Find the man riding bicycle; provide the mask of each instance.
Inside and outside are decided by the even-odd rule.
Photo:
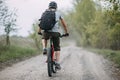
[[[60,36],[59,28],[58,21],[62,21],[61,22],[63,26],[64,32],[65,30],[65,36],[69,36],[66,25],[61,15],[60,14],[57,10],[57,3],[53,1],[49,3],[49,7],[48,10],[56,11],[55,12],[55,18],[56,22],[54,26],[51,30],[46,30],[48,31],[44,30],[43,29],[43,33],[41,32],[42,30],[40,25],[39,24],[39,29],[38,34],[39,34],[43,36],[42,39],[43,51],[43,55],[46,55],[47,53],[47,48],[46,50],[47,46],[47,41],[50,37],[51,35],[53,39],[54,50],[55,52],[55,57],[58,70],[59,69],[61,69],[60,62],[59,63],[60,59],[60,40],[59,36]]]

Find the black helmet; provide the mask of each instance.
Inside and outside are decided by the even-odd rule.
[[[49,3],[49,8],[51,8],[56,9],[57,7],[57,3],[53,1]]]

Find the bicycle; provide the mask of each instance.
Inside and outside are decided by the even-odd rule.
[[[51,47],[47,48],[47,61],[45,62],[47,62],[48,76],[51,77],[52,77],[52,74],[57,72],[56,63],[54,59],[54,47],[53,43],[52,36],[50,36],[50,46]],[[67,33],[59,36],[60,38],[65,37],[70,35]],[[42,36],[42,33],[40,32],[37,33]]]
[[[52,74],[57,72],[56,63],[54,59],[54,47],[52,37],[50,37],[50,46],[47,50],[47,61],[48,75],[50,77],[52,77]],[[64,34],[59,37],[61,38],[67,36]]]

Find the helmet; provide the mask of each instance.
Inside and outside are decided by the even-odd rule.
[[[53,1],[49,3],[49,8],[51,8],[56,9],[57,7],[57,3]]]

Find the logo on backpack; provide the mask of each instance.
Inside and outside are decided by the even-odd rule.
[[[55,11],[50,10],[46,10],[42,15],[40,20],[40,24],[39,25],[42,30],[51,30],[54,26],[56,22],[55,18],[56,20],[55,15]]]

